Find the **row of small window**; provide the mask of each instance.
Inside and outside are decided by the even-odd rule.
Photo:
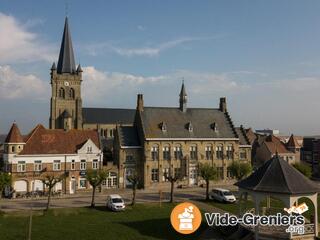
[[[66,95],[65,94],[65,90],[64,88],[60,88],[59,91],[59,97],[64,99]],[[73,88],[70,88],[69,91],[69,98],[74,99],[75,97],[75,92]]]
[[[159,169],[152,169],[151,172],[151,181],[156,182],[160,181],[159,180]],[[170,176],[170,169],[168,168],[164,168],[163,170],[162,181],[168,181],[168,178],[165,176]],[[173,173],[175,177],[179,176],[181,173],[181,168],[174,168],[174,173]]]
[[[26,162],[24,161],[18,161],[17,168],[17,172],[25,172],[26,170]],[[38,160],[34,161],[34,171],[42,171],[43,169],[41,160]],[[54,160],[53,163],[53,170],[56,171],[60,171],[61,169],[61,161],[59,160]],[[80,170],[86,170],[87,166],[87,164],[86,160],[81,160],[80,165]],[[98,160],[96,159],[92,161],[92,169],[98,169]],[[76,169],[75,160],[73,160],[71,161],[70,170],[74,170]]]
[[[151,172],[151,181],[154,182],[158,182],[159,180],[159,169],[152,169]],[[170,172],[169,173],[170,169],[168,168],[164,168],[163,171],[163,181],[167,181],[169,180],[165,177],[168,176],[169,176]],[[218,179],[223,179],[223,167],[217,167],[217,171]],[[198,175],[196,169],[192,169],[191,171],[190,169],[190,175],[189,177],[193,179],[196,179]],[[232,170],[229,166],[227,169],[227,178],[233,178]],[[174,170],[174,174],[175,176],[179,176],[181,173],[181,168],[175,168]]]
[[[110,137],[114,137],[115,133],[115,129],[110,129],[108,132],[108,130],[109,129],[100,129],[100,136],[102,137]],[[108,135],[108,133],[109,131],[109,135],[109,136]]]
[[[198,151],[197,146],[190,146],[189,150],[190,152],[190,160],[194,160],[198,159]],[[174,159],[182,159],[183,156],[182,147],[178,146],[173,148],[174,155]],[[152,160],[158,160],[159,158],[159,147],[154,145],[151,149],[151,156]],[[171,158],[170,151],[170,147],[168,146],[164,146],[162,152],[164,161],[165,160],[170,160]],[[207,160],[212,160],[213,158],[213,150],[212,146],[206,146],[205,149],[205,155]],[[234,150],[232,145],[226,147],[226,158],[229,159],[233,159],[234,154]],[[215,151],[217,160],[218,159],[223,159],[223,146],[217,146]]]

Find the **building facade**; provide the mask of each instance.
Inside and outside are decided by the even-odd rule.
[[[204,108],[187,108],[187,96],[184,84],[181,89],[180,96],[179,107],[168,108],[168,107],[144,107],[143,95],[139,94],[137,98],[137,105],[134,126],[118,126],[114,149],[116,161],[119,167],[119,187],[125,187],[131,184],[124,180],[133,172],[137,172],[140,177],[141,186],[145,188],[162,185],[166,183],[166,175],[177,175],[181,177],[180,183],[188,186],[201,184],[198,172],[200,163],[208,163],[213,166],[217,167],[219,178],[223,181],[231,180],[232,176],[229,166],[235,161],[240,161],[246,163],[251,163],[251,146],[246,136],[243,128],[235,128],[227,109],[225,98],[221,98],[219,108],[206,109]]]
[[[17,124],[13,123],[5,141],[3,159],[4,167],[4,171],[10,173],[13,179],[12,188],[16,194],[22,194],[29,192],[37,191],[41,192],[46,189],[42,181],[46,175],[63,176],[63,180],[55,186],[54,191],[71,194],[90,188],[86,180],[85,176],[87,169],[101,169],[102,165],[103,155],[101,149],[99,136],[97,132],[92,130],[77,130],[73,129],[68,131],[47,129],[40,125],[35,128],[26,136],[22,136]]]

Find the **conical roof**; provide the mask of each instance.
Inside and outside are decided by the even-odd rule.
[[[71,35],[68,24],[68,19],[66,16],[65,21],[64,30],[61,45],[58,63],[57,67],[57,71],[59,74],[64,73],[74,73],[76,70],[73,48],[72,44]]]
[[[183,82],[181,87],[180,96],[181,97],[187,96],[185,88],[184,82]]]
[[[241,188],[253,191],[262,192],[274,193],[291,194],[289,195],[298,194],[317,193],[320,189],[315,183],[306,177],[287,162],[277,156],[273,157],[273,158],[266,162],[259,168],[248,177],[247,178],[236,183],[235,185]]]
[[[13,123],[11,128],[6,138],[5,143],[23,143],[24,141],[20,131],[16,123]]]

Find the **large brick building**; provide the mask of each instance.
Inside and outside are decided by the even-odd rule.
[[[226,181],[232,178],[229,167],[233,161],[238,161],[251,163],[251,146],[243,128],[235,128],[227,109],[226,98],[221,98],[219,108],[191,108],[187,107],[187,96],[184,84],[183,83],[180,94],[180,103],[179,107],[148,107],[144,106],[143,95],[139,94],[137,100],[137,105],[134,126],[118,126],[114,149],[115,153],[115,158],[119,168],[119,187],[125,187],[131,184],[125,181],[126,177],[136,171],[139,173],[141,186],[146,187],[158,186],[166,181],[165,174],[171,174],[180,175],[183,179],[184,184],[189,185],[196,185],[199,183],[198,168],[200,163],[208,163],[213,166],[217,167],[220,179]]]

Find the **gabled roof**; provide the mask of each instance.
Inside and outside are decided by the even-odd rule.
[[[83,123],[92,124],[100,123],[101,124],[133,124],[136,110],[134,109],[125,109],[103,108],[84,108],[82,109],[83,117]]]
[[[292,134],[289,139],[287,143],[287,147],[292,148],[301,148],[300,143],[299,145],[298,141],[294,135]]]
[[[228,113],[221,112],[219,109],[197,108],[189,108],[183,113],[179,108],[157,107],[144,107],[143,111],[140,113],[143,130],[145,138],[238,138]],[[159,125],[162,121],[166,123],[166,131],[162,131]],[[191,122],[192,124],[193,131],[189,131],[186,126]],[[212,130],[212,124],[216,123],[217,131]]]
[[[61,45],[58,63],[57,68],[57,73],[61,74],[62,73],[74,73],[76,70],[73,48],[72,44],[71,35],[69,28],[68,21],[68,17],[66,17],[65,20],[64,30]]]
[[[251,129],[253,128],[249,128],[245,130],[246,134],[247,137],[251,145],[253,144],[257,137],[253,130]]]
[[[312,181],[310,180],[288,163],[284,160],[283,160],[278,156],[276,156],[266,162],[259,168],[248,177],[247,178],[236,183],[235,185],[241,188],[254,191],[261,192],[277,193],[290,194],[301,194],[314,193],[320,191],[319,187]]]
[[[251,143],[249,141],[248,137],[246,136],[245,129],[244,130],[242,126],[239,127],[236,127],[235,129],[239,137],[239,141],[240,145],[251,145]]]
[[[121,126],[117,128],[118,132],[119,140],[121,148],[122,147],[135,147],[140,146],[140,142],[138,136],[136,128],[132,126]]]
[[[280,141],[280,139],[273,135],[270,135],[266,136],[263,143],[265,144],[270,153],[275,154],[277,153],[282,154],[291,153],[286,147],[284,143]]]
[[[16,123],[13,123],[11,128],[5,140],[5,143],[24,143],[24,140],[18,127]]]
[[[91,139],[98,148],[100,148],[100,144],[99,135],[97,131],[93,130],[78,130],[74,129],[69,131],[65,131],[61,129],[47,129],[42,126],[43,125],[39,125],[31,131],[26,138],[26,143],[23,150],[18,154],[21,155],[46,154],[75,154],[79,148],[90,139]]]

